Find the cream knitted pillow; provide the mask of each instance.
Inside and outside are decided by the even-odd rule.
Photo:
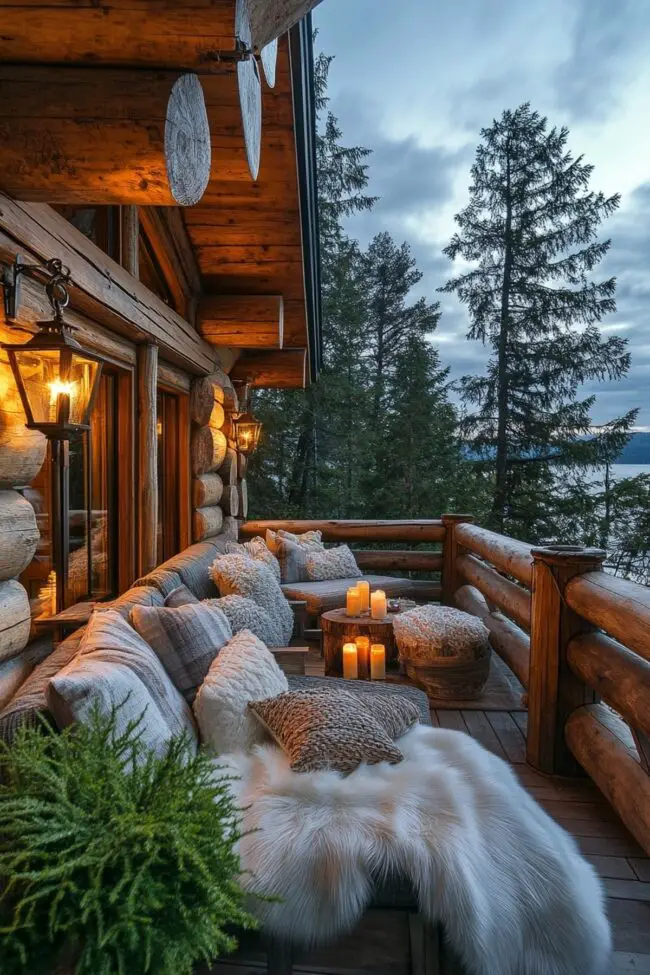
[[[270,652],[254,634],[247,630],[241,630],[222,651],[213,663],[196,697],[193,708],[203,742],[218,754],[236,751],[249,751],[256,744],[267,740],[267,735],[248,708],[248,703],[281,694],[289,689],[287,679]]]
[[[285,646],[289,643],[293,629],[293,612],[279,584],[270,569],[261,562],[254,560],[247,554],[236,554],[217,555],[210,569],[210,576],[215,583],[221,596],[232,595],[239,595],[250,599],[266,610],[278,629],[279,645]]]
[[[322,581],[352,578],[360,578],[362,573],[349,546],[342,545],[329,549],[311,549],[307,551],[305,560],[307,577],[309,581]]]

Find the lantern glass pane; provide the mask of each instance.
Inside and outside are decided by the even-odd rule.
[[[75,424],[85,424],[89,423],[88,410],[94,385],[98,375],[99,363],[78,353],[72,353],[67,380],[67,387],[70,391],[70,423]]]
[[[19,371],[34,423],[55,423],[57,419],[58,391],[61,387],[61,375],[60,371],[61,357],[59,350],[44,350],[32,351],[28,349],[14,352],[17,367]]]
[[[236,440],[239,451],[245,454],[252,452],[257,446],[261,431],[262,424],[258,421],[254,420],[248,421],[236,420]]]

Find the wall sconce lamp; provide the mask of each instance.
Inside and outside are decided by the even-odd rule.
[[[235,439],[238,451],[246,456],[250,456],[257,448],[263,427],[262,422],[256,419],[250,409],[250,383],[241,383],[241,392],[237,393],[244,412],[236,413],[232,418]]]
[[[52,259],[41,265],[27,265],[18,256],[12,268],[7,269],[4,279],[5,313],[9,325],[14,324],[18,314],[21,277],[26,276],[43,282],[53,313],[52,319],[36,322],[38,330],[24,345],[1,344],[7,354],[26,416],[26,427],[43,432],[50,439],[51,479],[51,526],[53,561],[57,584],[57,612],[64,608],[67,585],[69,545],[69,441],[71,434],[90,429],[90,418],[98,391],[103,361],[98,355],[86,352],[72,334],[73,328],[63,319],[63,311],[69,301],[70,272],[59,259]]]

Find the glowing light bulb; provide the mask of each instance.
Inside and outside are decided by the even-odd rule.
[[[55,403],[60,395],[68,395],[71,399],[74,394],[75,386],[75,382],[64,382],[59,379],[49,383],[51,402]]]

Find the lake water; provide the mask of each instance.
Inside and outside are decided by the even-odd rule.
[[[620,464],[614,465],[610,468],[610,476],[613,481],[619,481],[626,478],[631,478],[643,474],[650,474],[650,465]],[[586,477],[591,482],[598,482],[601,487],[604,478],[604,467],[586,472]]]

